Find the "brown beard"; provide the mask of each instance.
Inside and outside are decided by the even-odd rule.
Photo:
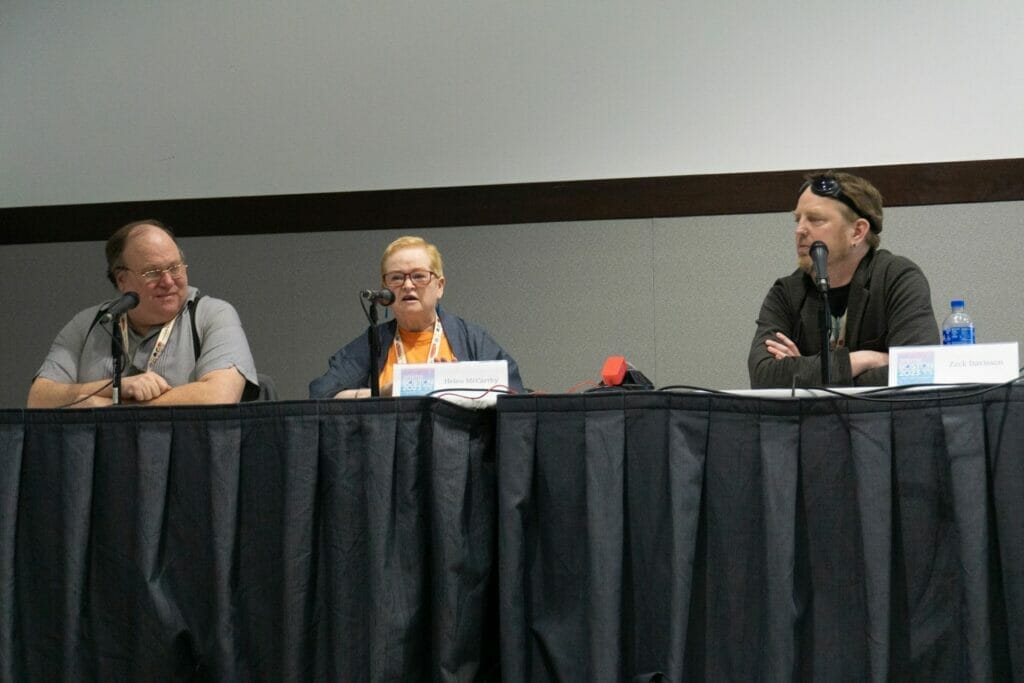
[[[809,275],[813,277],[814,273],[813,267],[813,263],[809,255],[798,255],[797,260],[797,267]]]

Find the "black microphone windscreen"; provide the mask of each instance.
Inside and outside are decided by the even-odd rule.
[[[819,290],[823,291],[827,291],[829,287],[827,268],[828,253],[828,247],[823,241],[815,241],[810,247],[809,254],[813,264],[815,272],[814,279]]]
[[[138,294],[130,291],[125,293],[118,299],[114,301],[102,315],[101,322],[108,322],[113,320],[139,305],[140,300]]]
[[[395,295],[390,289],[382,289],[380,290],[363,290],[361,293],[362,297],[374,304],[388,306],[395,302]]]

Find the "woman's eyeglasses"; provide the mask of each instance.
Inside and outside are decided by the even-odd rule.
[[[381,277],[384,285],[389,288],[396,288],[404,286],[406,279],[410,280],[415,287],[424,287],[428,285],[436,274],[431,271],[425,270],[416,270],[409,273],[394,271],[386,273]]]

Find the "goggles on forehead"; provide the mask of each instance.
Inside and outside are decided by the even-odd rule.
[[[804,182],[800,189],[799,196],[809,187],[815,195],[832,198],[843,203],[848,207],[858,216],[868,221],[871,231],[876,233],[881,232],[873,218],[863,211],[843,190],[838,180],[832,177],[824,176],[818,176]]]

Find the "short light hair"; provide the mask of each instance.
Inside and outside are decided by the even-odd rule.
[[[381,261],[381,275],[384,275],[386,262],[396,251],[407,248],[423,248],[426,252],[430,261],[431,269],[439,279],[444,276],[443,269],[443,261],[440,253],[436,246],[417,236],[403,236],[398,238],[389,244],[384,251]]]
[[[832,178],[838,182],[842,191],[866,216],[870,217],[872,226],[864,239],[870,248],[877,248],[880,243],[880,233],[883,227],[883,198],[879,190],[867,179],[845,172],[829,170],[824,172],[805,176],[805,180],[809,181],[819,178]],[[854,221],[860,218],[851,208],[843,204],[841,208],[848,220]]]
[[[106,242],[105,253],[108,267],[106,273],[108,278],[115,287],[117,286],[116,271],[123,268],[122,255],[131,234],[137,228],[145,226],[152,226],[165,232],[175,243],[178,248],[180,261],[185,262],[184,253],[177,244],[176,237],[172,229],[160,221],[153,219],[145,219],[131,222],[118,229]]]

